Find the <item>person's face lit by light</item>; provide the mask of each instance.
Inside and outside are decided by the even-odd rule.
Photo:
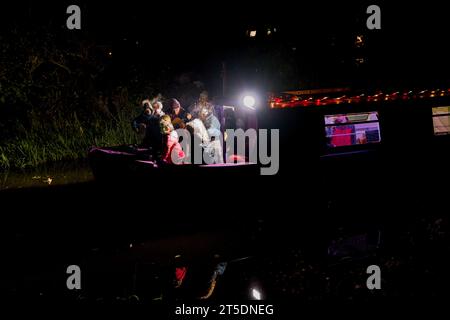
[[[162,110],[161,109],[159,104],[158,103],[154,103],[153,106],[153,107],[155,114],[160,114]]]

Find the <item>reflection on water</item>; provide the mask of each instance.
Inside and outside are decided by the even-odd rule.
[[[0,190],[21,188],[55,186],[93,181],[93,175],[91,170],[87,161],[72,161],[70,162],[60,162],[22,171],[16,171],[0,172]]]

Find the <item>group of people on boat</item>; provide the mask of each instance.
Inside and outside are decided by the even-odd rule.
[[[180,164],[187,156],[180,144],[177,129],[186,129],[204,151],[211,156],[215,163],[219,163],[223,162],[222,151],[222,146],[220,142],[221,129],[221,125],[216,114],[215,108],[208,98],[208,94],[205,90],[200,95],[198,100],[187,110],[183,108],[178,100],[174,98],[169,101],[168,108],[165,108],[159,98],[142,100],[143,112],[133,120],[132,125],[133,129],[142,135],[143,139],[142,145],[152,151],[152,153],[157,159],[169,164]]]

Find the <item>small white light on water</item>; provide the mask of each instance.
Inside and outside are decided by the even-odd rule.
[[[252,297],[257,300],[261,300],[261,293],[256,289],[252,289]]]

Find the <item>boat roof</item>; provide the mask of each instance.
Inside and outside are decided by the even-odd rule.
[[[353,91],[348,88],[333,88],[331,89],[320,89],[308,90],[288,91],[277,94],[272,94],[269,99],[269,105],[271,109],[278,109],[302,107],[321,106],[345,104],[350,104],[373,103],[386,101],[402,101],[428,99],[443,97],[450,97],[450,89],[436,89],[414,90],[393,91],[387,92],[379,90],[370,92],[361,90],[357,91]]]

